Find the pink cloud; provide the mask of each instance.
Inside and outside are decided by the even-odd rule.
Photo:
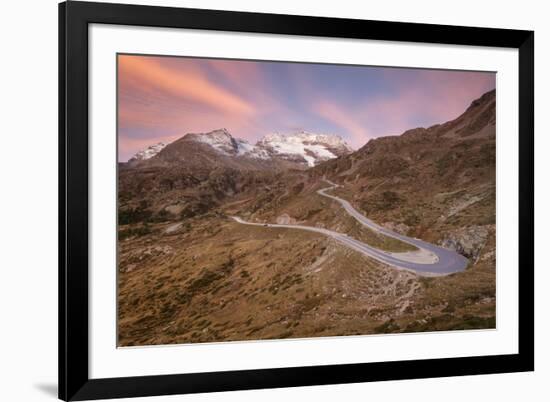
[[[251,115],[255,113],[255,108],[250,103],[221,87],[211,82],[195,69],[173,69],[159,62],[153,57],[122,55],[119,59],[118,63],[120,81],[118,85],[136,87],[147,92],[159,91],[172,96],[179,97],[204,104],[226,113],[235,113],[243,115]]]
[[[462,114],[473,100],[494,87],[495,83],[495,76],[489,73],[485,74],[474,72],[439,71],[428,70],[417,72],[417,79],[411,80],[405,83],[399,83],[399,90],[395,95],[379,96],[373,99],[369,99],[355,107],[352,113],[361,116],[361,123],[369,126],[372,121],[381,122],[377,131],[370,130],[375,137],[389,135],[398,135],[411,128],[415,128],[415,122],[421,117],[427,121],[429,125],[446,122],[455,118]]]
[[[146,146],[159,141],[171,141],[189,132],[203,132],[224,127],[244,138],[249,137],[254,127],[258,110],[256,105],[247,99],[209,79],[200,60],[180,58],[162,58],[124,55],[119,57],[118,84],[119,99],[118,104],[118,127],[138,138],[119,137],[119,155],[124,159]],[[252,75],[252,69],[247,69],[248,73]]]
[[[320,116],[338,126],[351,135],[351,143],[357,147],[362,146],[371,136],[364,124],[361,123],[354,114],[349,112],[335,103],[328,101],[321,101],[314,105],[313,110]]]

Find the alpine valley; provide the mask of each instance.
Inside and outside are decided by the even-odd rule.
[[[495,328],[495,194],[495,90],[473,101],[464,113],[452,121],[426,128],[415,128],[398,135],[372,139],[355,151],[339,136],[303,132],[267,135],[254,144],[238,138],[225,129],[202,133],[189,133],[168,144],[153,144],[118,166],[118,346],[207,342],[429,331]]]

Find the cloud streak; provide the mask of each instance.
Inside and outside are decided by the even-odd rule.
[[[179,97],[211,107],[225,113],[233,113],[245,115],[252,115],[255,111],[254,107],[245,100],[210,81],[198,71],[191,69],[186,70],[182,69],[178,70],[165,66],[157,58],[123,55],[119,59],[119,76],[122,83],[127,85],[140,86],[144,92],[164,92],[165,95]]]
[[[314,108],[314,110],[318,115],[339,127],[345,132],[349,133],[348,141],[350,141],[354,147],[358,148],[366,143],[372,137],[366,128],[366,125],[361,122],[354,114],[342,108],[335,103],[328,101],[320,101]]]
[[[466,109],[470,102],[495,86],[495,74],[491,73],[332,65],[148,56],[120,55],[118,61],[118,86],[119,160],[126,160],[139,150],[158,141],[169,142],[189,132],[204,132],[223,127],[227,128],[234,136],[254,141],[270,132],[284,132],[297,128],[316,132],[339,134],[357,149],[369,140],[378,136],[400,134],[407,129],[441,123],[456,117]]]

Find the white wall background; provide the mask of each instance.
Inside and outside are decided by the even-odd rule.
[[[3,2],[0,29],[1,60],[0,65],[0,180],[0,401],[55,401],[57,365],[57,0],[29,0],[20,2]],[[432,0],[369,2],[346,0],[323,2],[316,0],[282,0],[261,2],[249,0],[188,0],[135,1],[148,4],[339,17],[528,29],[536,30],[536,244],[536,317],[537,353],[535,373],[513,374],[282,389],[137,399],[133,401],[248,401],[315,400],[320,401],[357,400],[458,401],[494,400],[499,401],[548,401],[547,379],[550,375],[550,349],[546,341],[550,330],[548,285],[550,274],[544,254],[548,237],[544,227],[549,223],[547,206],[550,200],[547,182],[550,123],[545,112],[549,106],[550,34],[545,2],[530,0],[518,2],[466,0],[451,2]]]

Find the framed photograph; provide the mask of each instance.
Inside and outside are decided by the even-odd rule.
[[[527,371],[534,370],[534,259],[533,244],[534,32],[527,31],[69,1],[59,5],[59,397],[65,401]]]

